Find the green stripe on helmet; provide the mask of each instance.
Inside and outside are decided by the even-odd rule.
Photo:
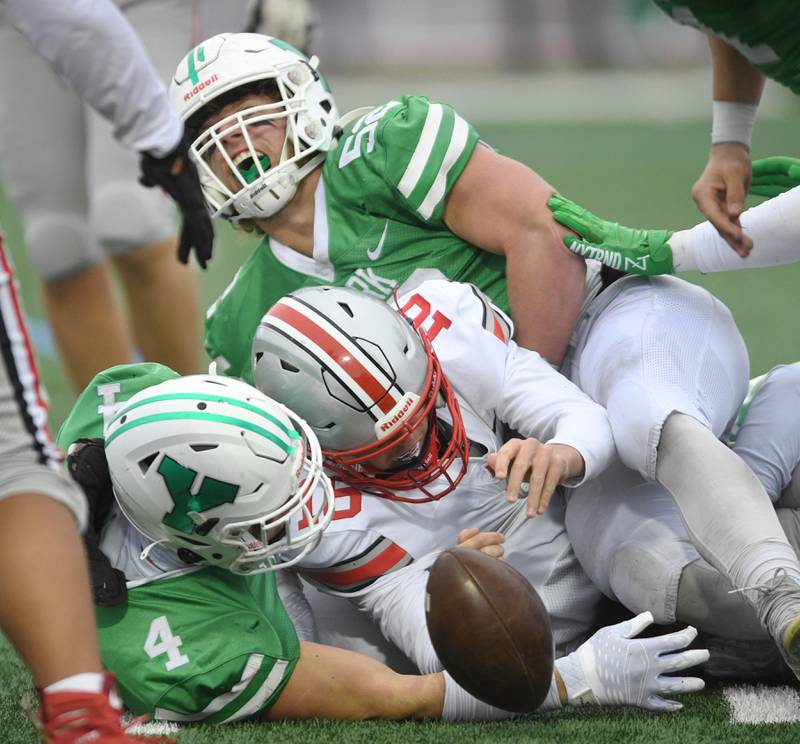
[[[295,47],[288,43],[280,39],[276,38],[271,38],[271,43],[276,46],[282,49],[294,52],[302,58],[306,60],[308,59],[304,53]]]
[[[226,424],[251,431],[274,443],[288,455],[292,455],[296,448],[296,443],[286,442],[273,432],[244,420],[233,417],[207,413],[199,411],[187,411],[156,414],[142,417],[121,425],[118,429],[106,437],[105,446],[110,445],[116,438],[130,430],[153,423],[181,420],[198,420]]]
[[[142,406],[158,402],[180,400],[194,400],[226,403],[249,411],[265,419],[277,427],[290,438],[297,440],[301,439],[300,434],[269,413],[258,407],[240,400],[220,395],[216,395],[196,393],[174,393],[149,397],[127,406],[118,412],[109,424],[115,423],[121,417]]]
[[[187,56],[187,63],[189,76],[191,83],[195,84],[199,84],[199,77],[196,70],[195,63],[195,49],[191,50]]]

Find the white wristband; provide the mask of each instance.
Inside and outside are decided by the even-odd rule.
[[[742,144],[749,149],[751,144],[752,133],[756,118],[758,108],[758,104],[747,104],[725,101],[713,101],[713,118],[711,138],[712,145],[732,142]]]
[[[496,720],[502,720],[514,718],[517,714],[494,707],[479,700],[467,692],[445,671],[444,676],[445,684],[444,703],[441,718],[445,720],[469,721]]]

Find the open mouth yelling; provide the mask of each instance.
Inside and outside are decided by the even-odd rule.
[[[257,162],[252,156],[251,152],[246,151],[241,153],[234,158],[234,163],[239,173],[248,185],[255,181],[272,166],[269,156],[265,154],[257,153],[258,157]]]

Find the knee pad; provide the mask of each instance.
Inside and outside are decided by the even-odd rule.
[[[28,213],[25,223],[25,237],[28,255],[42,280],[46,282],[53,282],[68,278],[103,261],[103,254],[92,235],[86,219],[73,213],[50,211]]]
[[[120,180],[107,182],[98,187],[93,194],[91,213],[91,221],[94,233],[108,255],[126,254],[167,239],[177,233],[177,225],[173,202],[161,189],[144,187],[132,180]]]

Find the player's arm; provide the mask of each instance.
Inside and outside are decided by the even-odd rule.
[[[148,152],[161,157],[173,150],[180,140],[183,129],[180,119],[170,105],[166,91],[133,29],[114,4],[108,0],[5,0],[4,5],[8,20],[27,37],[35,49],[77,93],[114,125],[115,135],[123,145],[140,152]]]
[[[303,642],[298,662],[280,697],[265,714],[266,720],[297,720],[312,719],[345,720],[425,718],[440,718],[454,720],[485,720],[511,718],[514,714],[482,703],[457,685],[446,672],[421,675],[399,675],[375,660],[350,651]],[[643,639],[635,637],[653,621],[648,612],[631,620],[602,629],[572,654],[557,660],[550,691],[541,711],[576,705],[630,705],[654,711],[676,711],[683,705],[664,696],[703,690],[703,679],[681,676],[669,676],[707,661],[708,652],[701,649],[681,651],[697,634],[691,627],[675,633]]]
[[[800,160],[787,157],[771,157],[754,161],[751,193],[774,197],[745,211],[740,220],[742,226],[756,247],[744,259],[731,251],[727,242],[710,222],[704,222],[688,230],[677,231],[630,228],[602,218],[558,194],[551,197],[548,203],[556,220],[578,235],[566,235],[564,242],[570,250],[586,258],[594,259],[622,272],[643,275],[654,275],[688,271],[708,273],[782,265],[800,260],[800,250],[794,237],[800,218]]]
[[[567,378],[554,370],[535,353],[519,347],[511,339],[507,343],[502,389],[496,405],[496,417],[527,438],[509,440],[495,453],[490,454],[489,465],[497,478],[506,480],[507,499],[514,501],[521,494],[527,498],[529,517],[544,513],[557,486],[577,486],[585,480],[596,476],[606,468],[615,453],[612,433],[605,409],[593,401]]]
[[[751,175],[750,148],[751,135],[764,83],[764,76],[744,58],[742,54],[714,35],[709,35],[713,69],[713,103],[712,145],[706,167],[693,188],[692,195],[698,207],[729,245],[742,257],[747,256],[753,246],[753,240],[742,229],[739,218],[743,210]]]
[[[552,363],[559,363],[563,356],[582,301],[585,278],[585,263],[564,249],[561,238],[567,233],[553,218],[547,207],[547,199],[555,192],[552,187],[527,166],[479,145],[474,150],[469,161],[450,192],[445,206],[444,219],[449,229],[470,243],[488,251],[505,256],[509,301],[516,328],[516,338],[521,345],[535,350]]]
[[[441,716],[444,700],[444,678],[442,673],[423,675],[400,675],[374,659],[354,652],[313,643],[301,642],[300,658],[279,699],[265,714],[267,720],[299,720],[308,719],[347,720],[423,718],[437,718]]]
[[[213,232],[195,167],[188,158],[188,141],[183,136],[182,122],[170,103],[167,93],[139,39],[126,19],[109,0],[6,0],[5,7],[9,21],[25,35],[36,50],[79,95],[113,125],[115,138],[126,147],[141,153],[141,183],[147,187],[162,187],[182,210],[183,220],[177,254],[180,261],[187,264],[192,249],[203,269],[212,255]]]

